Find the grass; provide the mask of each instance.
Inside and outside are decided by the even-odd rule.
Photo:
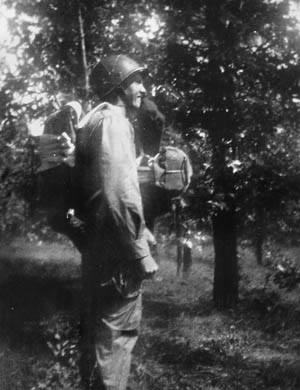
[[[154,280],[146,282],[144,288],[144,313],[140,338],[135,350],[129,386],[130,390],[194,390],[259,390],[300,389],[299,291],[295,290],[289,293],[279,289],[269,281],[266,285],[267,269],[257,265],[250,249],[246,248],[240,250],[240,302],[236,310],[220,312],[215,310],[212,302],[213,256],[211,244],[206,244],[199,252],[194,247],[192,271],[188,277],[176,276],[175,249],[172,244],[159,246],[160,269]],[[14,247],[0,251],[1,264],[0,303],[1,324],[0,343],[0,390],[80,389],[77,365],[77,344],[80,262],[78,254],[68,245],[40,243],[40,245],[17,242]]]

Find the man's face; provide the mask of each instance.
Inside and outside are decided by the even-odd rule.
[[[138,74],[131,77],[126,86],[124,89],[125,97],[126,95],[127,104],[132,108],[139,109],[141,105],[142,101],[142,98],[145,96],[146,92],[145,88],[143,84],[143,80],[140,74]]]

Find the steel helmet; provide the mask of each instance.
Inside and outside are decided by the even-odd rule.
[[[138,73],[142,73],[143,75],[147,75],[148,71],[145,67],[141,66],[136,62],[130,58],[125,55],[111,55],[101,59],[95,66],[91,72],[90,81],[91,86],[99,97],[102,98],[114,90],[118,88],[122,87],[122,83],[129,78],[129,77]]]

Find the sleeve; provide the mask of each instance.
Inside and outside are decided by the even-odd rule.
[[[151,255],[146,238],[145,227],[141,196],[138,180],[134,145],[133,130],[130,124],[125,117],[119,116],[108,116],[103,119],[101,124],[102,130],[101,144],[99,154],[99,169],[102,185],[104,204],[107,209],[105,213],[108,217],[109,223],[112,224],[111,229],[116,246],[119,244],[129,260],[139,260]]]

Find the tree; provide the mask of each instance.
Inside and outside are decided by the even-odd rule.
[[[100,3],[96,1],[92,2],[52,1],[13,1],[7,0],[6,4],[16,10],[9,22],[14,44],[5,48],[5,53],[11,51],[14,55],[14,65],[12,70],[6,63],[1,64],[1,78],[0,82],[1,96],[1,103],[0,121],[13,117],[18,129],[18,136],[14,140],[18,150],[23,150],[32,119],[40,119],[36,124],[42,128],[44,119],[67,99],[79,99],[83,103],[87,103],[89,96],[87,91],[89,70],[94,64],[98,57],[110,51],[115,52],[126,52],[143,59],[142,47],[135,33],[151,13],[149,9],[145,8],[145,13],[140,13],[144,5],[139,2],[133,3],[104,1]],[[3,197],[1,204],[3,210],[7,210],[7,202],[9,197],[13,195],[21,205],[21,200],[9,186],[10,170],[8,175],[4,164],[3,168],[5,179],[3,185],[7,191],[2,191]],[[3,229],[10,225],[17,227],[23,225],[17,222],[8,224],[7,219],[2,219],[2,225]],[[0,135],[6,148],[4,130]],[[20,168],[21,164],[16,165],[14,160],[15,169]],[[22,183],[20,171],[18,182]],[[25,209],[20,214],[28,213]],[[126,17],[122,16],[126,9]],[[3,152],[3,158],[8,154]]]
[[[211,156],[206,173],[200,180],[205,180],[212,195],[208,201],[211,211],[214,236],[215,258],[214,301],[218,307],[232,306],[238,301],[237,228],[251,212],[251,206],[258,215],[260,209],[274,209],[274,201],[270,203],[270,198],[275,197],[277,206],[291,195],[289,186],[284,189],[297,162],[295,158],[299,149],[297,144],[291,145],[291,152],[284,148],[295,135],[295,129],[298,122],[297,107],[293,101],[293,96],[296,91],[299,77],[299,57],[296,45],[299,35],[292,19],[288,17],[288,2],[228,0],[221,3],[217,1],[204,1],[196,6],[188,2],[183,10],[178,3],[173,4],[172,25],[177,27],[172,32],[177,34],[170,43],[168,57],[172,70],[168,69],[188,96],[185,112],[181,115],[182,127],[192,143],[198,140],[199,135],[205,133],[211,149]],[[277,134],[279,128],[283,128],[284,139]]]
[[[278,205],[283,209],[297,193],[299,180],[297,175],[299,144],[295,142],[299,120],[297,103],[294,98],[299,92],[299,55],[298,50],[299,34],[294,21],[288,16],[289,0],[226,0],[221,3],[217,0],[187,1],[183,4],[178,0],[151,1],[95,0],[89,2],[65,0],[14,1],[6,0],[7,4],[16,7],[18,16],[12,26],[19,38],[17,43],[19,63],[16,75],[6,74],[5,80],[16,84],[8,90],[11,92],[10,105],[20,101],[13,93],[13,89],[31,96],[27,103],[17,107],[31,118],[40,116],[52,110],[56,102],[57,91],[65,92],[86,100],[87,73],[98,57],[104,54],[124,52],[146,63],[156,76],[156,83],[167,83],[179,93],[181,102],[176,107],[164,106],[165,112],[181,131],[186,143],[190,143],[190,150],[196,172],[193,185],[194,199],[201,199],[212,221],[215,252],[214,303],[219,307],[235,306],[238,298],[238,261],[237,250],[238,232],[250,219],[255,222],[257,251],[262,251],[262,220],[267,226],[269,216],[278,213]],[[202,213],[198,202],[198,216]]]

